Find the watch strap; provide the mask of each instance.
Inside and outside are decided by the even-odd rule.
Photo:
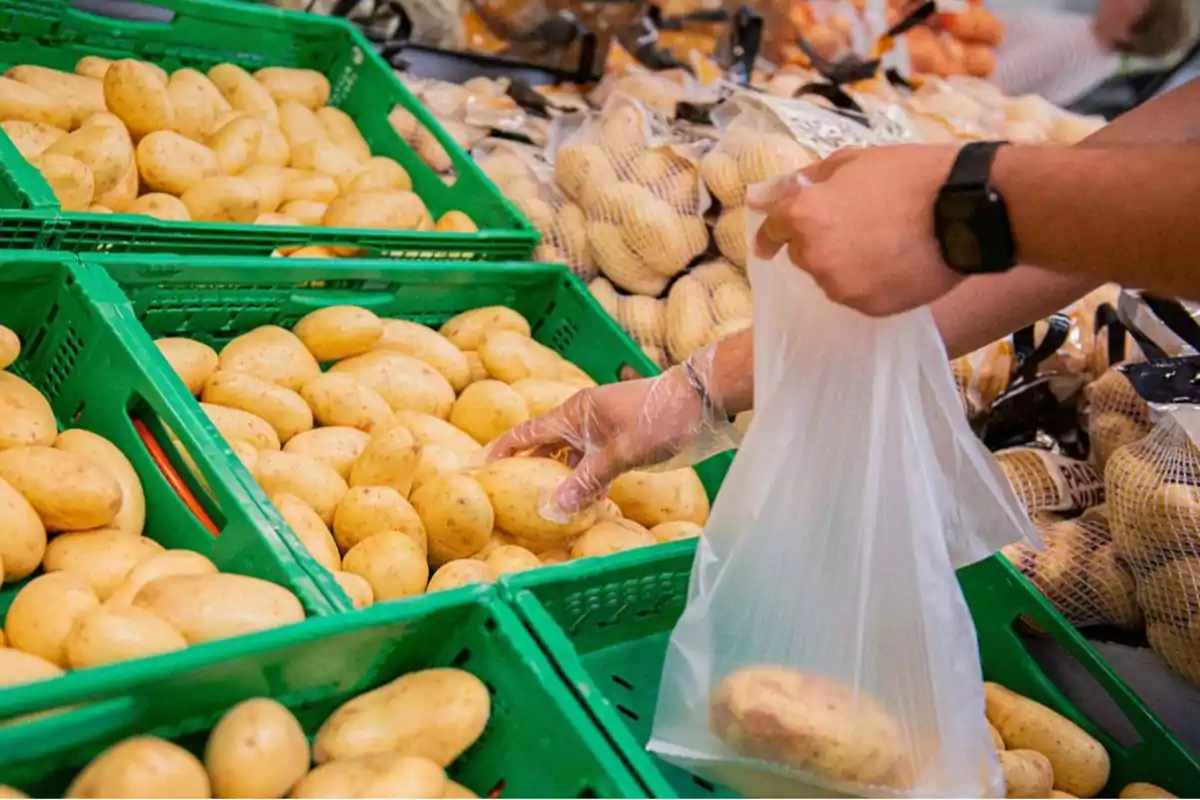
[[[970,142],[961,149],[952,167],[944,186],[950,189],[969,189],[976,188],[983,189],[990,186],[990,173],[992,164],[998,150],[1009,143],[1005,141],[986,141],[984,142]]]

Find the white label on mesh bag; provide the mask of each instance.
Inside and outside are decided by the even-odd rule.
[[[1104,500],[1104,480],[1091,465],[1038,448],[1012,448],[997,453],[997,458],[1017,493],[1030,513],[1037,511],[1078,511],[1102,504]]]

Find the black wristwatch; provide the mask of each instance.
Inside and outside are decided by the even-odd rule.
[[[990,171],[997,150],[1008,142],[973,142],[964,146],[958,155],[947,179],[940,191],[934,207],[934,228],[943,258],[950,268],[964,275],[996,273],[1008,270],[1016,264],[1017,253],[1005,201],[990,181]]]

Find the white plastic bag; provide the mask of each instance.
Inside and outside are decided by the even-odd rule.
[[[984,718],[983,686],[974,626],[953,571],[1034,532],[996,463],[968,429],[931,313],[924,309],[886,319],[871,319],[829,301],[808,275],[788,263],[785,249],[773,262],[750,261],[755,323],[755,416],[706,526],[693,569],[688,605],[670,640],[650,749],[672,762],[748,796],[1004,796]],[[761,214],[748,227],[757,232]]]

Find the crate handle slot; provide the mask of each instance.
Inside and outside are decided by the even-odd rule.
[[[157,23],[168,25],[174,21],[176,15],[173,10],[138,0],[70,0],[70,7],[77,12],[108,19],[142,23]]]
[[[213,537],[218,537],[221,532],[170,462],[165,450],[142,420],[131,414],[132,424],[151,458],[167,482],[193,514]]]

